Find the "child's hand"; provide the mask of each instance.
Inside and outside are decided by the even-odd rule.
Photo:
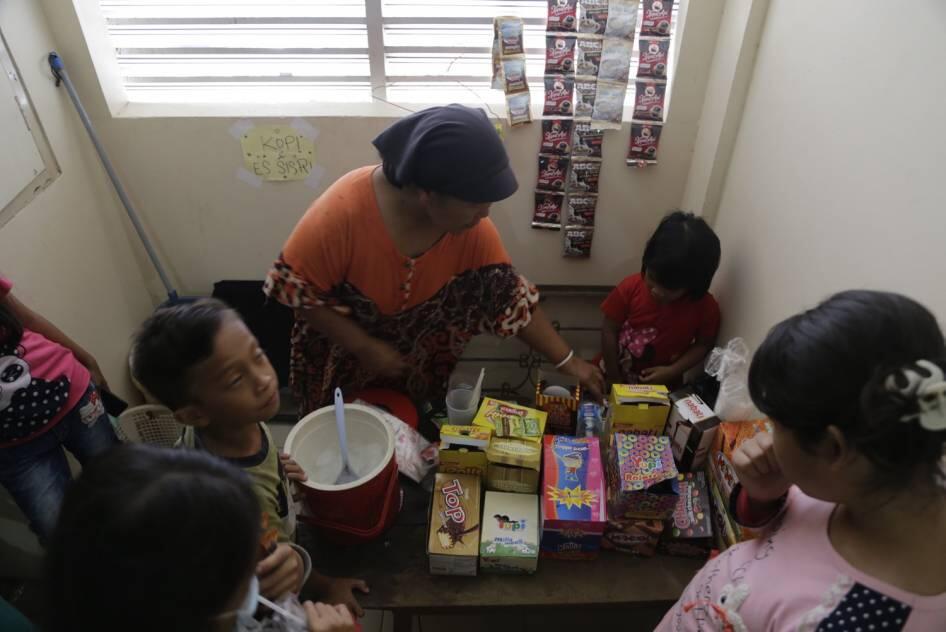
[[[646,384],[666,385],[672,383],[676,378],[675,372],[669,367],[662,366],[641,369],[640,376],[642,382]]]
[[[753,437],[745,441],[733,454],[733,466],[739,480],[751,500],[762,502],[769,502],[781,498],[790,488],[791,484],[785,477],[775,456],[772,435],[767,432],[760,432]]]
[[[275,600],[290,592],[298,593],[301,587],[305,570],[305,565],[301,557],[289,544],[282,543],[277,545],[276,549],[257,565],[256,571],[259,581],[260,593],[268,599]]]
[[[352,615],[344,605],[330,606],[323,603],[314,603],[308,601],[303,604],[307,617],[309,632],[354,632],[356,628]]]
[[[343,578],[331,579],[323,600],[331,604],[338,605],[342,605],[348,608],[354,616],[360,618],[364,616],[364,612],[354,595],[355,590],[367,594],[369,591],[367,584],[362,580]]]
[[[304,470],[293,460],[289,454],[284,453],[280,453],[279,456],[280,461],[288,479],[294,481],[303,482],[307,480],[307,476]]]

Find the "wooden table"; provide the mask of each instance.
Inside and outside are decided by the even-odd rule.
[[[405,494],[403,508],[396,525],[380,540],[356,547],[342,548],[300,537],[300,542],[312,552],[316,568],[329,575],[363,578],[368,582],[372,592],[358,599],[365,608],[393,611],[395,632],[410,632],[413,615],[432,614],[456,614],[510,609],[547,610],[554,608],[572,609],[598,607],[627,608],[661,607],[669,608],[702,565],[701,561],[664,557],[641,559],[614,552],[603,552],[596,561],[565,561],[540,559],[537,573],[529,576],[482,574],[476,577],[433,576],[429,574],[426,552],[426,514],[429,491],[408,481],[402,484]]]

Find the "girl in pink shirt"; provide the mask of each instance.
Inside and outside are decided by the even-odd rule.
[[[773,421],[773,434],[761,433],[741,446],[732,457],[740,482],[733,494],[736,519],[747,526],[768,527],[758,539],[733,546],[704,567],[657,629],[661,631],[929,632],[946,630],[946,490],[944,480],[944,445],[946,441],[946,344],[934,316],[919,303],[898,294],[853,290],[836,295],[812,310],[779,323],[767,336],[752,361],[748,383],[755,404]]]
[[[51,323],[14,298],[10,280],[0,276],[0,482],[9,492],[31,523],[31,527],[43,542],[50,535],[71,474],[63,448],[67,448],[82,464],[118,442],[95,385],[107,386],[95,359]]]

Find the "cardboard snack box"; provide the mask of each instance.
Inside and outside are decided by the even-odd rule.
[[[490,429],[496,438],[511,438],[529,441],[539,444],[543,435],[548,415],[546,412],[485,397],[473,421],[473,425]]]
[[[480,537],[480,480],[478,476],[436,473],[430,511],[427,549],[431,574],[476,576],[477,567]]]
[[[542,523],[541,556],[568,559],[593,559],[598,555],[607,518],[604,478],[601,461],[599,444],[597,438],[580,438],[564,436],[546,436],[544,443],[544,470],[542,500]]]
[[[551,434],[565,434],[574,435],[576,428],[577,413],[581,399],[581,388],[576,378],[555,372],[545,372],[539,369],[536,388],[535,403],[536,409],[547,413],[546,433]]]
[[[611,432],[617,432],[658,435],[663,433],[670,409],[669,391],[664,385],[616,385],[612,387],[609,405]]]
[[[542,451],[541,445],[533,442],[504,438],[493,438],[487,451],[487,489],[495,491],[535,494],[538,490]]]
[[[514,573],[533,573],[537,569],[539,546],[538,497],[533,495],[487,491],[485,495],[482,532],[480,547],[480,567],[483,572]]]
[[[680,496],[672,517],[666,522],[666,526],[658,546],[658,551],[668,555],[699,558],[706,558],[713,546],[713,523],[711,513],[711,500],[705,472],[679,473]]]
[[[687,390],[672,393],[670,397],[672,404],[667,423],[666,433],[671,439],[671,445],[674,458],[680,471],[695,471],[704,467],[719,425],[720,420],[698,395]]]
[[[658,520],[642,520],[632,519],[619,521],[610,519],[606,528],[602,544],[602,548],[613,550],[641,557],[651,557],[656,554],[660,537],[665,527],[664,523]]]
[[[440,442],[438,471],[445,473],[473,474],[480,477],[482,483],[486,483],[487,473],[487,452],[491,437],[491,431],[486,428],[470,426],[443,425],[440,431]]]
[[[729,507],[732,494],[738,481],[735,471],[732,465],[732,456],[736,449],[745,441],[759,432],[772,432],[771,423],[767,420],[754,420],[756,421],[724,422],[719,424],[709,458],[709,469],[717,485],[724,506]]]
[[[609,512],[613,520],[629,518],[665,520],[671,517],[676,506],[679,494],[678,473],[673,460],[669,438],[665,436],[617,433],[613,436],[609,464]]]

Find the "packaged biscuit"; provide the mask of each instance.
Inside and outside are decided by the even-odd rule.
[[[435,479],[430,511],[427,550],[431,574],[476,576],[480,536],[480,478],[476,476],[437,473]]]
[[[526,66],[524,57],[513,57],[502,60],[503,88],[506,93],[509,94],[528,91],[528,84],[525,72]]]
[[[516,126],[532,122],[530,107],[530,92],[522,92],[520,93],[506,95],[509,122],[511,126]]]
[[[498,36],[500,57],[505,57],[524,54],[523,31],[523,23],[521,18],[513,16],[499,16],[494,19],[494,30]]]

